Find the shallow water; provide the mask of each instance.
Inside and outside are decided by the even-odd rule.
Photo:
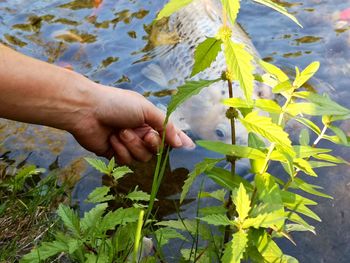
[[[149,1],[117,1],[105,0],[97,9],[90,0],[78,1],[36,1],[14,0],[0,0],[0,40],[23,53],[55,64],[73,69],[98,82],[108,85],[131,89],[146,95],[155,103],[166,103],[169,99],[167,90],[162,92],[143,77],[139,72],[148,62],[144,59],[142,51],[147,44],[147,34],[143,28],[150,23],[165,0]],[[338,102],[350,107],[350,94],[347,90],[348,76],[350,72],[350,32],[347,27],[340,30],[335,29],[334,13],[350,6],[350,1],[335,1],[307,0],[307,1],[282,2],[300,19],[305,28],[300,28],[281,15],[264,7],[253,4],[244,4],[241,11],[240,21],[253,40],[254,44],[262,56],[287,69],[293,69],[294,65],[304,67],[312,61],[317,60],[321,61],[321,70],[312,84],[327,89],[332,88],[332,92]],[[98,173],[87,167],[80,157],[91,155],[79,146],[69,134],[53,129],[1,120],[0,125],[0,154],[7,152],[6,157],[9,161],[14,159],[27,161],[49,169],[56,167],[65,167],[66,174],[74,174],[72,181],[80,180],[74,191],[76,200],[82,200],[97,185],[101,184],[101,179]],[[287,241],[280,242],[285,252],[296,257],[302,262],[348,262],[350,258],[350,183],[349,168],[342,166],[335,169],[323,169],[318,179],[313,182],[325,187],[325,192],[333,196],[334,200],[316,199],[321,204],[315,209],[322,219],[323,223],[309,222],[316,226],[317,236],[307,233],[293,235],[297,248]],[[171,153],[171,169],[183,167],[191,170],[195,162],[201,160],[207,153],[201,150],[194,152],[178,150]],[[168,176],[175,182],[173,189],[167,195],[175,196],[180,190],[185,171],[180,169]],[[336,152],[349,159],[349,150],[337,146]],[[187,204],[185,214],[191,213],[196,205]],[[136,181],[147,176],[139,172],[132,179]],[[146,189],[151,179],[151,173],[146,181],[139,181]],[[216,188],[207,179],[207,188]],[[171,213],[174,208],[170,207],[163,215]],[[201,183],[200,179],[194,187],[198,189]],[[83,209],[87,209],[86,204],[81,203]],[[349,133],[350,127],[344,127]],[[79,173],[84,175],[79,180]],[[329,146],[326,142],[321,146]],[[139,171],[145,170],[139,166]],[[195,196],[195,190],[191,196]]]

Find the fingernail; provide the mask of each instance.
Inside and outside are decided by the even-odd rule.
[[[123,130],[120,134],[121,138],[125,141],[132,141],[134,138],[134,134],[130,131],[126,129],[127,130]]]
[[[183,144],[181,139],[178,134],[177,136],[176,134],[175,141],[175,145],[173,146],[177,147],[181,147]]]
[[[182,140],[183,147],[187,149],[194,149],[196,146],[192,140],[189,137],[185,136],[184,137]]]

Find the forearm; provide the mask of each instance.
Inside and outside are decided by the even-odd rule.
[[[45,125],[67,130],[70,130],[73,122],[72,116],[77,119],[84,117],[87,113],[84,109],[91,109],[91,99],[93,82],[76,73],[20,54],[0,44],[0,117],[26,122]]]

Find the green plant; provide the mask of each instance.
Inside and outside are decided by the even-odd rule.
[[[316,148],[322,139],[341,145],[349,146],[349,137],[337,126],[337,122],[350,118],[350,110],[333,101],[328,95],[311,92],[304,88],[304,84],[318,71],[319,63],[314,61],[302,71],[296,67],[295,76],[290,77],[275,65],[262,61],[257,61],[266,73],[260,76],[253,74],[254,67],[253,58],[242,44],[235,43],[231,37],[232,32],[230,25],[234,24],[240,8],[240,0],[221,0],[223,7],[222,18],[223,24],[216,37],[208,38],[196,47],[195,62],[191,76],[195,75],[209,67],[220,51],[224,52],[228,67],[220,79],[211,80],[187,81],[172,98],[168,106],[166,123],[169,117],[180,104],[203,89],[220,80],[226,81],[230,97],[222,102],[229,107],[226,116],[231,120],[232,144],[214,141],[197,141],[198,145],[227,157],[212,159],[208,158],[197,164],[184,183],[183,189],[180,199],[184,200],[194,180],[203,173],[222,188],[213,192],[198,192],[198,202],[206,198],[211,198],[219,201],[221,205],[198,208],[196,217],[183,219],[179,213],[179,220],[156,221],[153,217],[153,206],[163,177],[170,149],[164,146],[164,133],[150,195],[136,189],[127,195],[118,194],[112,195],[112,188],[108,186],[97,187],[88,197],[88,201],[98,204],[81,218],[69,207],[61,205],[58,214],[65,226],[64,230],[56,231],[54,241],[43,243],[23,258],[22,262],[39,262],[61,253],[67,255],[71,260],[81,262],[167,262],[162,250],[172,239],[182,240],[181,255],[176,259],[182,262],[238,262],[245,260],[252,262],[298,262],[295,258],[284,254],[274,240],[281,238],[286,238],[295,243],[290,234],[295,231],[309,231],[315,234],[315,228],[302,217],[320,221],[320,217],[309,208],[317,202],[303,196],[303,193],[328,198],[332,198],[321,191],[321,187],[307,182],[307,176],[317,177],[316,168],[349,163],[340,157],[332,155],[330,148]],[[114,159],[107,164],[97,159],[88,159],[89,163],[98,170],[111,178],[114,184],[127,173],[132,172],[126,167],[116,167]],[[284,98],[281,105],[273,100],[252,98],[254,79],[268,85],[276,95]],[[238,159],[249,159],[254,180],[248,181],[236,174],[235,166]],[[169,16],[193,1],[171,0],[158,15],[157,19]],[[289,121],[297,121],[306,127],[300,132],[299,145],[292,142],[286,128]],[[247,130],[248,138],[248,145],[236,145],[235,130],[235,121],[240,121]],[[270,7],[285,15],[300,25],[296,18],[276,2],[268,0],[252,0]],[[152,236],[154,240],[154,256],[141,255],[144,236]],[[110,211],[107,203],[116,199],[132,201],[132,207]],[[272,165],[282,165],[287,176],[272,174],[268,168]],[[245,98],[235,97],[232,88],[233,82],[239,82]],[[231,172],[217,164],[225,161],[231,164]],[[321,119],[322,129],[316,123],[316,117]],[[312,120],[304,116],[313,116]]]

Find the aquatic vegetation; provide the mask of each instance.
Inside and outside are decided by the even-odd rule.
[[[173,260],[181,262],[240,262],[245,259],[251,262],[299,262],[294,258],[284,254],[275,241],[280,238],[286,238],[293,244],[299,242],[291,237],[293,232],[316,232],[315,226],[303,219],[321,221],[321,219],[310,207],[318,204],[310,196],[330,198],[319,186],[308,183],[308,177],[317,177],[317,169],[340,164],[350,165],[347,160],[335,155],[329,148],[318,148],[319,142],[323,140],[346,146],[350,145],[349,137],[339,126],[339,122],[350,118],[350,110],[333,101],[327,94],[320,94],[305,88],[306,84],[319,69],[320,63],[312,62],[303,70],[296,67],[293,77],[288,75],[278,67],[263,60],[256,60],[243,43],[237,43],[232,37],[232,27],[235,23],[240,7],[240,0],[222,0],[222,24],[216,36],[204,39],[196,48],[194,64],[191,75],[195,76],[208,68],[215,60],[221,50],[224,55],[227,69],[220,78],[192,80],[183,83],[172,98],[167,109],[167,121],[182,103],[219,81],[224,82],[227,87],[228,98],[221,102],[228,108],[225,115],[230,122],[231,134],[231,143],[216,141],[197,141],[197,145],[225,156],[224,158],[207,158],[197,164],[184,183],[179,201],[184,201],[191,186],[198,176],[204,174],[221,187],[214,192],[198,192],[198,203],[213,199],[217,201],[215,206],[198,207],[196,217],[185,219],[179,214],[179,219],[158,221],[154,218],[154,205],[157,200],[157,194],[166,170],[170,149],[163,144],[158,154],[151,194],[145,193],[136,188],[127,194],[113,193],[112,187],[106,185],[95,189],[86,200],[97,205],[81,218],[69,207],[61,205],[58,210],[58,214],[66,230],[56,230],[54,241],[44,242],[23,258],[21,262],[38,262],[63,253],[73,261],[84,262],[167,262]],[[126,167],[117,167],[113,158],[108,164],[96,159],[88,159],[89,163],[116,184],[131,170]],[[272,99],[253,97],[254,89],[253,81],[258,81],[270,87],[274,95],[281,97],[281,105]],[[197,0],[170,0],[156,19],[167,17]],[[296,121],[305,127],[300,131],[299,142],[293,142],[285,129],[290,121]],[[241,159],[250,161],[251,181],[237,175],[236,162]],[[264,0],[253,0],[272,8],[285,15],[298,24],[298,20],[276,1]],[[163,252],[172,239],[180,240],[182,244],[176,259],[170,258]],[[248,135],[248,144],[238,144],[236,133],[238,122],[244,127]],[[108,203],[117,199],[130,203],[131,207],[110,210]],[[284,174],[274,174],[270,168],[278,164],[284,168]],[[231,87],[238,82],[243,96],[238,98]],[[265,71],[259,75],[253,72],[257,64]],[[227,163],[231,167],[230,171],[224,168]],[[152,244],[147,243],[150,237],[154,240]]]

